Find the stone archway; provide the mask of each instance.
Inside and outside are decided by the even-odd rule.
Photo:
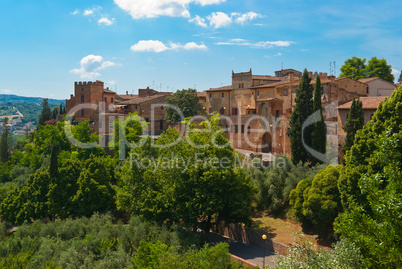
[[[267,132],[263,134],[262,139],[261,149],[262,153],[268,153],[272,152],[272,137],[270,133],[268,132]]]

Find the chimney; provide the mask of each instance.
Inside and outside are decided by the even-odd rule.
[[[126,95],[128,95],[128,91],[126,91]]]
[[[294,81],[294,75],[295,74],[291,73],[289,74],[289,78],[291,82]]]
[[[312,72],[308,72],[308,76],[311,77],[312,77]]]

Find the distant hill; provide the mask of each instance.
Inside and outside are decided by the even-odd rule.
[[[41,105],[44,98],[38,97],[27,97],[14,95],[0,94],[0,121],[5,116],[20,115],[19,112],[24,116],[20,119],[23,121],[19,124],[21,126],[15,126],[21,128],[27,123],[32,121],[36,125],[40,113],[42,109]],[[51,110],[55,107],[59,107],[61,103],[65,107],[65,100],[47,99]]]
[[[29,97],[13,95],[4,94],[0,94],[0,103],[6,103],[10,102],[11,103],[28,103],[41,104],[44,98],[40,97]],[[60,103],[63,103],[63,105],[65,104],[65,100],[51,99],[48,98],[49,105],[52,107],[52,105],[55,106],[59,106]]]

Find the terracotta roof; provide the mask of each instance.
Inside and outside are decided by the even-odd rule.
[[[127,95],[116,95],[116,99],[121,98],[119,99],[126,100],[132,99],[134,98],[138,98],[138,95],[133,95],[129,94]]]
[[[228,91],[232,90],[232,85],[228,86],[225,86],[217,88],[211,88],[205,92],[218,91]]]
[[[270,98],[259,98],[255,101],[260,102],[268,102],[273,100],[282,101],[282,102],[284,101],[275,97],[271,98],[273,97]]]
[[[117,93],[108,89],[104,89],[104,93]]]
[[[251,107],[251,106],[244,105],[243,108],[250,109],[255,109],[255,107]]]
[[[134,104],[134,105],[143,103],[155,99],[162,97],[168,97],[166,96],[173,94],[171,93],[167,92],[165,93],[161,93],[149,96],[144,97],[140,97],[136,96],[136,98],[132,98],[127,100],[124,100],[117,103],[120,105],[129,105]]]
[[[252,79],[257,79],[272,80],[276,81],[285,79],[282,77],[278,77],[266,75],[252,75]]]
[[[197,92],[197,95],[200,97],[206,97],[207,95],[207,93],[205,92]]]
[[[387,83],[391,84],[395,86],[395,84],[388,81],[382,79],[378,77],[374,77],[372,78],[366,78],[360,79],[357,81],[364,83],[368,83],[375,80],[380,80]]]
[[[387,97],[381,96],[379,97],[360,97],[359,99],[362,103],[363,110],[364,109],[377,109],[378,106],[380,102],[381,102]],[[339,106],[338,105],[338,109],[350,109],[352,102],[353,101],[351,101]]]
[[[261,85],[251,87],[254,89],[262,88],[273,87],[286,84],[291,83],[297,82],[300,80],[296,80],[294,81],[280,81],[272,83]]]

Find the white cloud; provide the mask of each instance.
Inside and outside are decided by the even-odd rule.
[[[243,46],[247,46],[255,48],[263,48],[282,47],[287,47],[296,42],[291,41],[262,41],[253,43],[247,40],[241,39],[232,39],[226,42],[219,42],[214,44],[219,45],[232,45]]]
[[[70,71],[71,73],[80,75],[81,78],[86,79],[91,79],[102,76],[99,72],[99,71],[109,67],[117,65],[113,62],[109,61],[104,61],[102,56],[96,55],[89,55],[84,57],[81,60],[81,68],[74,69]]]
[[[254,12],[248,12],[246,13],[241,15],[235,19],[236,23],[241,24],[243,24],[248,21],[251,21],[257,18],[261,18],[263,16]]]
[[[88,9],[84,10],[83,15],[87,16],[93,14],[98,11],[99,11],[103,8],[101,6],[95,5],[93,7]]]
[[[80,13],[80,11],[81,10],[77,9],[73,12],[70,12],[71,15],[76,15]]]
[[[164,51],[168,49],[161,41],[155,40],[142,40],[137,43],[133,45],[132,45],[130,49],[133,51],[141,51],[156,52],[160,52]]]
[[[222,12],[213,12],[212,14],[207,17],[207,18],[209,21],[210,26],[214,27],[215,28],[219,28],[228,26],[232,23],[232,19],[226,14]]]
[[[183,17],[190,17],[189,6],[190,2],[204,6],[206,5],[219,4],[227,0],[114,0],[115,3],[122,9],[126,11],[135,19],[144,18],[142,17],[151,18],[160,16]]]
[[[183,45],[179,43],[176,43],[170,42],[168,46],[166,46],[163,42],[156,40],[142,40],[130,47],[131,51],[138,51],[155,52],[159,53],[168,50],[204,50],[208,48],[203,44],[197,44],[194,42],[189,42]]]
[[[4,88],[3,93],[8,94],[12,93],[12,90],[6,89],[5,90]]]
[[[395,78],[394,82],[398,83],[399,76],[401,75],[401,71],[397,70],[392,68],[392,74],[393,74]]]
[[[108,26],[113,25],[115,22],[116,21],[114,17],[112,20],[110,20],[107,18],[102,18],[98,20],[98,24],[100,25],[102,24]]]
[[[273,56],[282,56],[282,53],[278,52],[278,53]]]
[[[208,25],[204,22],[206,18],[209,22],[209,25],[214,28],[219,28],[226,27],[234,23],[243,25],[247,22],[254,20],[254,19],[263,17],[263,16],[254,12],[249,12],[242,14],[237,12],[233,12],[229,15],[223,12],[213,12],[208,16],[204,19],[197,15],[192,19],[189,20],[189,22],[193,22],[196,24],[205,28]]]
[[[200,17],[201,16],[196,15],[196,17],[194,18],[189,20],[190,23],[194,23],[193,22],[198,25],[205,28],[208,26],[206,22],[205,23],[205,19]]]

